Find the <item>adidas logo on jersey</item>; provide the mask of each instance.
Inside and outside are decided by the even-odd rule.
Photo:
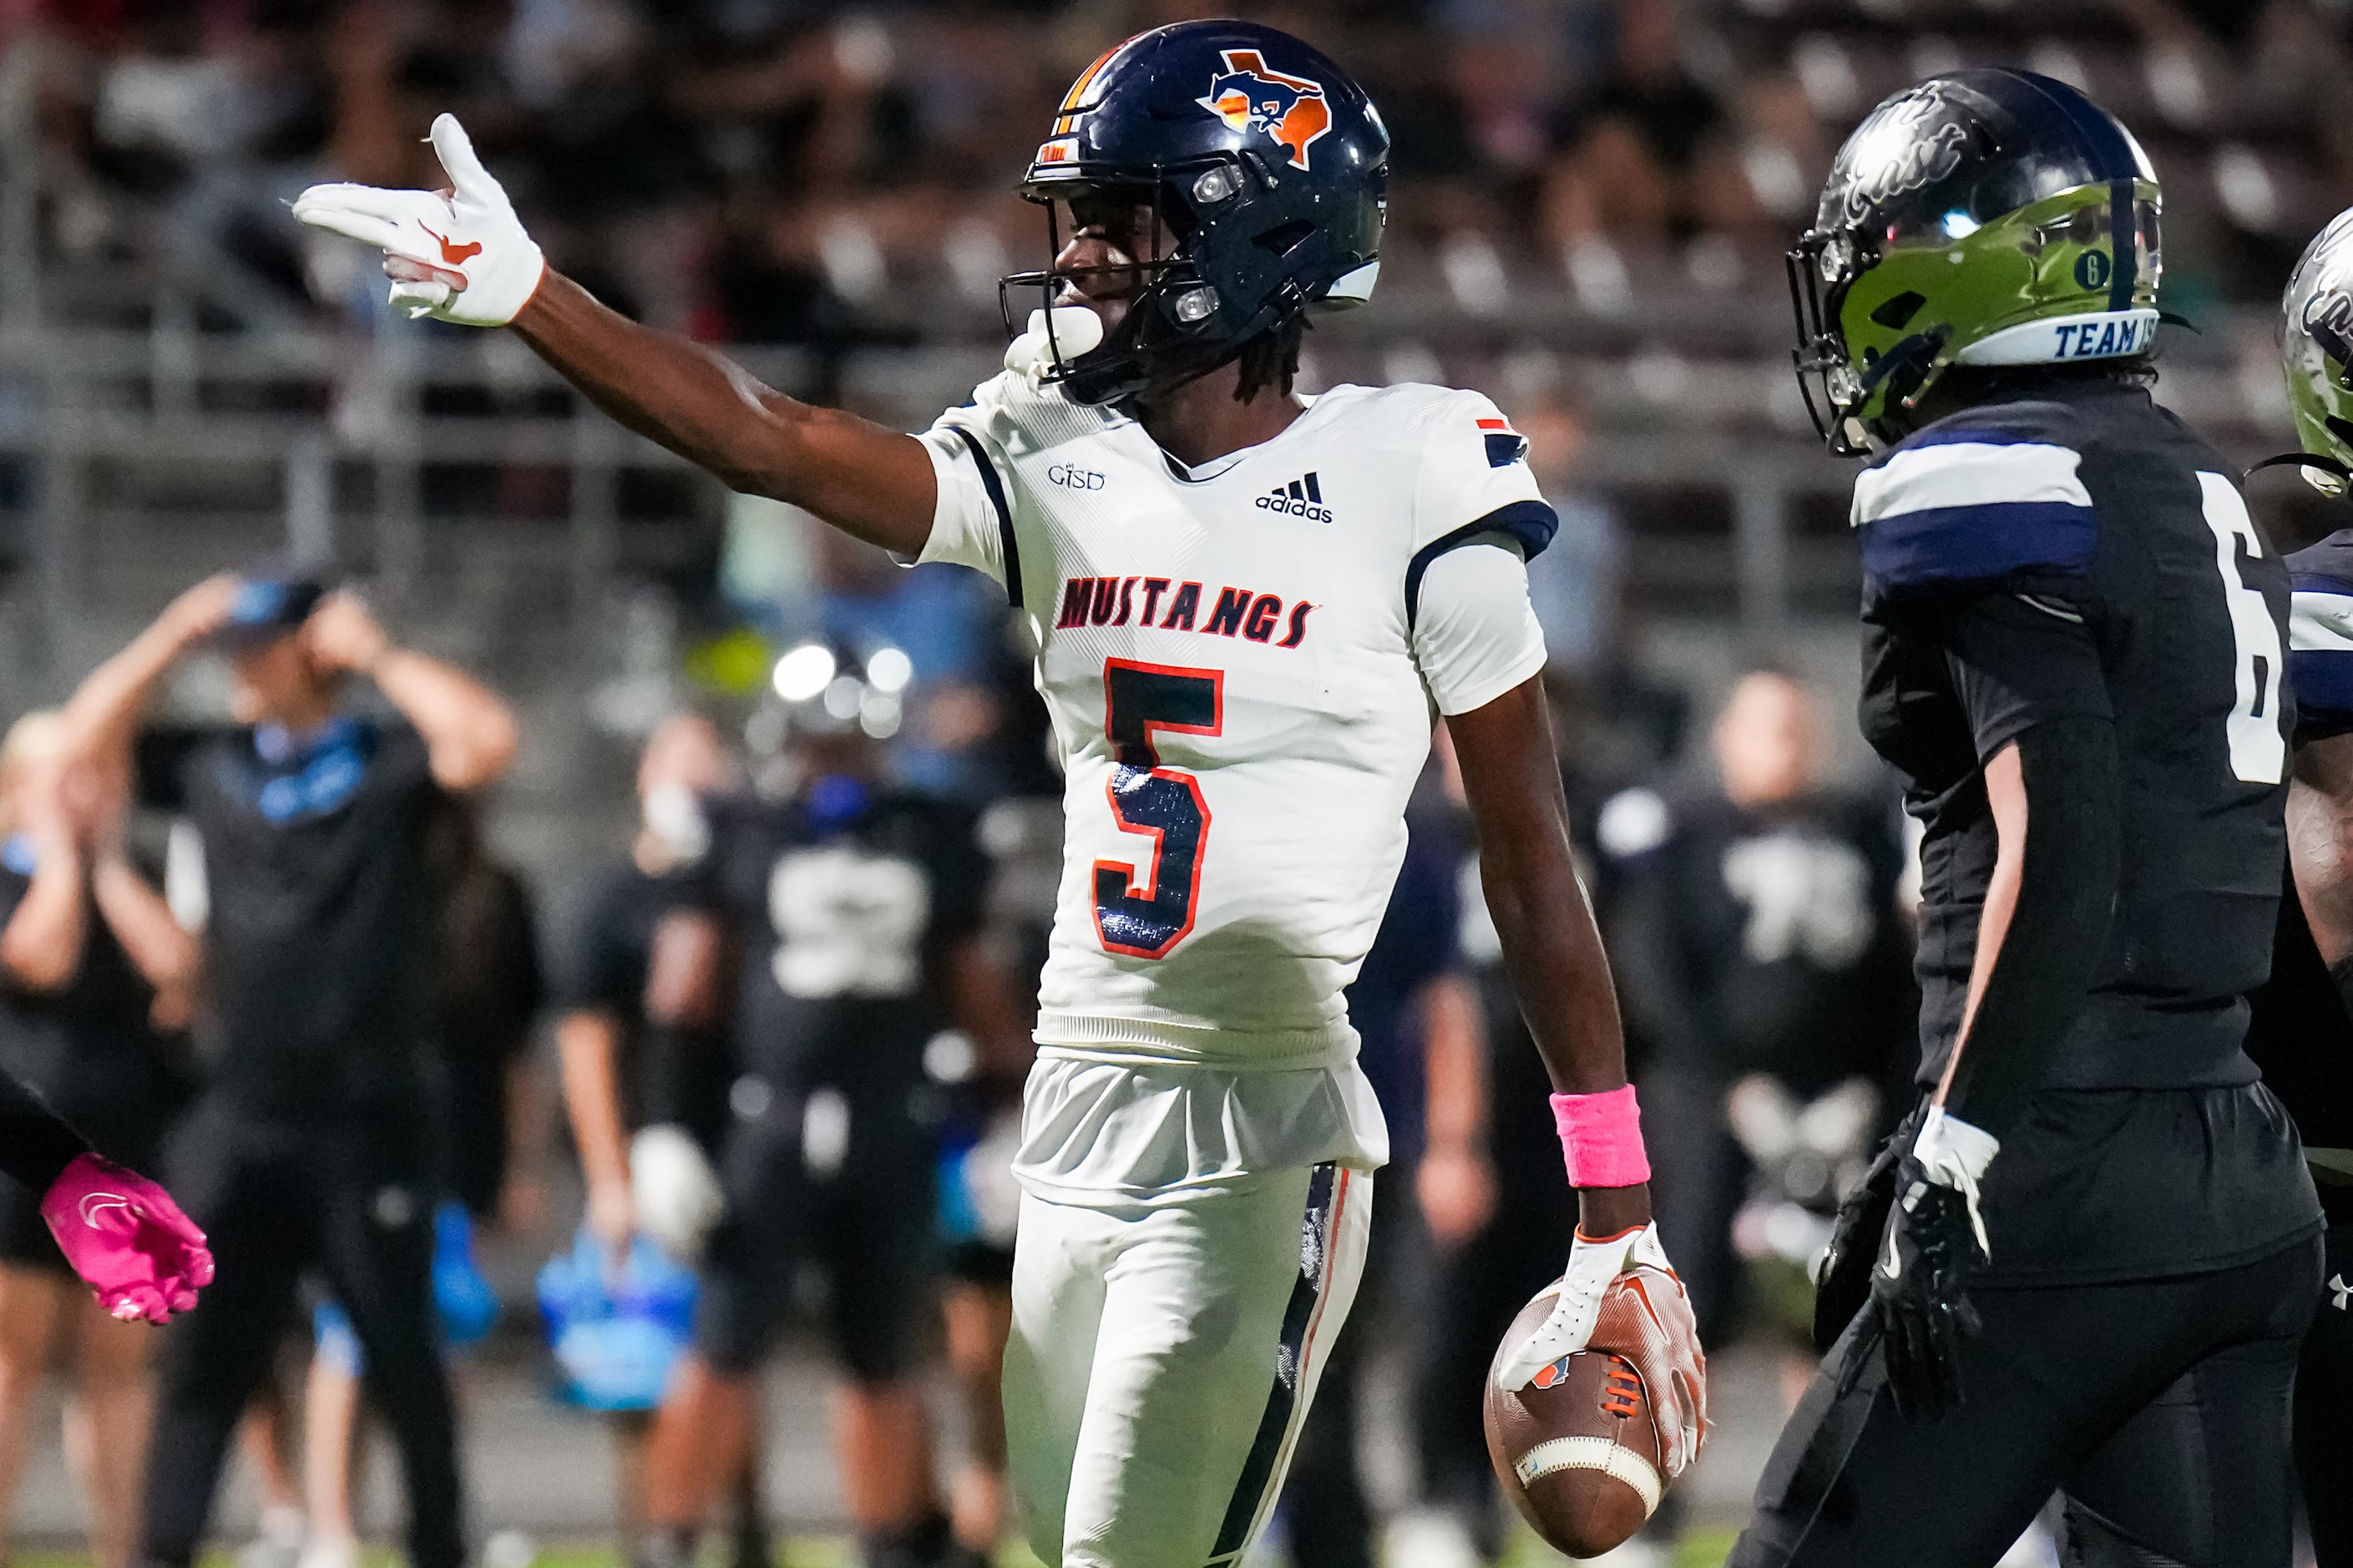
[[[1255,503],[1258,508],[1327,524],[1333,521],[1333,512],[1323,502],[1316,471],[1309,471],[1302,477],[1259,498]]]

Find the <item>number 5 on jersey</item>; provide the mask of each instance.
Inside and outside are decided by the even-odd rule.
[[[1147,864],[1097,860],[1092,868],[1096,927],[1105,951],[1128,956],[1155,960],[1166,956],[1193,928],[1210,815],[1196,778],[1187,772],[1162,766],[1152,739],[1155,731],[1215,736],[1222,730],[1222,671],[1108,659],[1104,666],[1105,731],[1117,763],[1106,791],[1112,812],[1122,830],[1152,837],[1155,849]]]

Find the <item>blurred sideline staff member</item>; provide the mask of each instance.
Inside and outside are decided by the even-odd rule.
[[[185,1028],[197,980],[197,946],[126,854],[127,759],[77,757],[57,715],[38,712],[19,720],[0,746],[0,1059],[73,1123],[134,1164],[153,1165],[169,1120],[185,1099],[189,1079],[166,1037]],[[50,1355],[60,1343],[70,1345],[75,1384],[64,1407],[67,1445],[90,1504],[91,1556],[100,1568],[127,1568],[133,1556],[140,1461],[146,1444],[151,1396],[147,1324],[116,1321],[89,1300],[88,1288],[74,1276],[40,1212],[38,1191],[0,1182],[0,1521],[16,1495]]]
[[[724,1030],[724,996],[700,979],[715,956],[702,945],[719,941],[702,885],[710,832],[696,798],[729,790],[736,773],[716,726],[700,715],[678,714],[664,721],[646,741],[636,776],[641,818],[628,858],[602,877],[586,905],[556,1028],[565,1101],[587,1194],[586,1224],[618,1257],[638,1231],[629,1155],[631,1135],[655,1124],[689,1139],[715,1160],[725,1124],[730,1052]],[[644,1466],[649,1414],[626,1410],[609,1417],[618,1471],[617,1521],[625,1546],[635,1552],[645,1531]],[[737,1568],[766,1568],[769,1552],[758,1500],[756,1459],[748,1449],[734,1480],[733,1561]],[[664,1068],[659,1082],[649,1082],[656,1060]]]
[[[1415,1194],[1419,1203],[1375,1205],[1365,1273],[1355,1313],[1370,1316],[1339,1342],[1326,1363],[1319,1396],[1307,1416],[1283,1496],[1289,1550],[1295,1568],[1374,1568],[1377,1532],[1357,1467],[1356,1436],[1364,1422],[1359,1402],[1366,1360],[1379,1342],[1409,1342],[1425,1328],[1431,1246],[1449,1251],[1483,1226],[1493,1206],[1493,1177],[1484,1154],[1484,1034],[1476,991],[1465,974],[1460,940],[1463,854],[1451,824],[1433,808],[1410,812],[1409,846],[1380,927],[1356,980],[1347,989],[1348,1016],[1360,1037],[1359,1058],[1380,1100],[1391,1137],[1389,1178]]]
[[[1820,787],[1827,740],[1815,695],[1785,671],[1757,668],[1736,681],[1712,731],[1720,787],[1669,802],[1647,788],[1613,797],[1596,825],[1601,849],[1617,862],[1616,896],[1608,926],[1623,998],[1651,1051],[1641,1075],[1646,1136],[1662,1151],[1654,1182],[1656,1214],[1691,1292],[1704,1342],[1721,1342],[1737,1302],[1741,1267],[1731,1231],[1755,1171],[1725,1113],[1735,1085],[1762,1074],[1801,1107],[1860,1079],[1873,1111],[1854,1120],[1855,1144],[1806,1168],[1820,1170],[1816,1190],[1788,1194],[1828,1219],[1839,1196],[1829,1185],[1837,1160],[1865,1152],[1878,1106],[1906,1102],[1917,1000],[1909,974],[1911,936],[1897,906],[1905,859],[1894,805]]]
[[[1023,1089],[1035,1058],[1036,995],[1050,939],[1060,876],[1062,816],[1059,793],[1031,793],[1060,782],[1046,765],[1041,743],[1034,768],[1008,767],[1016,791],[993,801],[979,816],[976,837],[991,860],[986,934],[989,960],[1004,977],[1009,1016],[996,1048],[985,1054],[971,1040],[942,1064],[948,1111],[941,1159],[941,1232],[946,1245],[941,1296],[947,1357],[965,1409],[965,1462],[952,1482],[951,1514],[955,1540],[975,1561],[988,1562],[1012,1521],[1003,1376],[1013,1311],[1012,1281],[1021,1192],[1013,1169],[1019,1150]],[[1015,752],[1048,722],[1035,694],[999,689],[1009,720],[996,737],[1000,754]]]
[[[1491,916],[1476,890],[1476,860],[1461,861],[1460,942],[1484,1026],[1483,1097],[1462,1096],[1464,1106],[1483,1113],[1472,1135],[1488,1181],[1485,1223],[1467,1226],[1455,1242],[1434,1248],[1427,1332],[1418,1337],[1411,1400],[1429,1532],[1421,1546],[1431,1563],[1500,1562],[1506,1547],[1502,1506],[1482,1426],[1482,1394],[1497,1343],[1532,1295],[1560,1276],[1553,1239],[1574,1230],[1579,1215],[1574,1192],[1556,1180],[1561,1145],[1546,1103],[1550,1079],[1529,1037]],[[1433,1181],[1427,1154],[1422,1185]]]
[[[455,795],[444,796],[431,829],[427,854],[441,901],[433,1004],[434,1026],[444,1076],[445,1143],[448,1162],[445,1196],[462,1204],[472,1221],[512,1230],[528,1229],[540,1221],[544,1116],[530,1055],[532,1030],[546,997],[532,892],[522,875],[499,857],[484,832],[479,802]]]
[[[712,887],[741,951],[731,1125],[722,1160],[724,1205],[709,1240],[693,1352],[673,1381],[654,1425],[648,1488],[657,1563],[689,1563],[715,1490],[736,1472],[752,1425],[755,1374],[790,1297],[797,1262],[812,1256],[825,1265],[835,1345],[849,1377],[834,1396],[834,1434],[844,1493],[870,1568],[916,1568],[950,1562],[955,1550],[932,1472],[929,1422],[914,1372],[935,1260],[935,1130],[922,1118],[927,1044],[955,1021],[995,1055],[1013,1016],[979,940],[988,871],[967,817],[883,782],[877,738],[895,728],[899,669],[882,681],[847,651],[810,643],[788,653],[778,668],[786,753],[789,796],[708,799]],[[640,1172],[640,1219],[653,1204]]]
[[[434,1082],[441,1165],[436,1216],[435,1288],[448,1349],[470,1343],[488,1330],[498,1303],[473,1259],[477,1223],[519,1231],[536,1226],[541,1206],[539,1107],[528,1051],[533,1024],[544,995],[530,889],[519,874],[497,858],[482,830],[475,800],[443,793],[428,830],[428,861],[438,903],[433,1013],[438,1059]],[[297,1568],[355,1568],[361,1557],[354,1517],[354,1472],[362,1468],[361,1387],[364,1360],[339,1302],[321,1302],[304,1398],[302,1483],[308,1518],[308,1542]]]
[[[142,788],[153,804],[185,814],[203,839],[208,916],[204,942],[210,1005],[198,1021],[216,1075],[179,1141],[182,1178],[222,1258],[226,1291],[169,1346],[146,1486],[143,1553],[155,1563],[185,1568],[200,1546],[228,1437],[291,1321],[301,1276],[315,1267],[349,1315],[365,1354],[367,1392],[397,1436],[410,1504],[409,1556],[416,1568],[454,1568],[465,1559],[451,1404],[440,1361],[430,1277],[435,1168],[428,1083],[438,905],[426,849],[440,793],[476,790],[503,774],[516,749],[515,721],[499,699],[452,667],[392,644],[358,598],[290,574],[209,579],[183,594],[151,627],[90,677],[68,710],[103,733],[128,733],[156,681],[185,653],[212,643],[231,656],[235,727],[142,736]],[[396,711],[383,720],[343,706],[347,676],[368,675]]]

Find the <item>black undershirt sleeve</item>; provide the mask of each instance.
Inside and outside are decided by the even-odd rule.
[[[2063,602],[1989,594],[1942,616],[1947,665],[1971,725],[1981,763],[2015,742],[2027,801],[2026,843],[2019,898],[1978,1008],[1963,1040],[1946,1105],[1948,1113],[2004,1140],[2024,1114],[2055,1050],[2076,1019],[2104,961],[2121,868],[2121,773],[2116,731],[2096,644],[2089,626]]]
[[[45,1194],[69,1163],[91,1150],[89,1142],[47,1105],[38,1095],[12,1074],[0,1071],[0,1169],[37,1195]]]

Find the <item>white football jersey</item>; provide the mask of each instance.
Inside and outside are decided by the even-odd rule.
[[[1066,771],[1064,862],[1036,1037],[1056,1056],[1261,1070],[1346,1063],[1356,1050],[1343,997],[1379,926],[1407,842],[1403,809],[1428,755],[1433,716],[1481,707],[1538,672],[1546,658],[1520,562],[1549,540],[1555,522],[1524,459],[1525,443],[1482,395],[1423,385],[1330,390],[1273,439],[1187,473],[1132,420],[1007,372],[923,436],[941,479],[937,518],[922,560],[962,562],[1003,582],[1037,636],[1037,674]]]

